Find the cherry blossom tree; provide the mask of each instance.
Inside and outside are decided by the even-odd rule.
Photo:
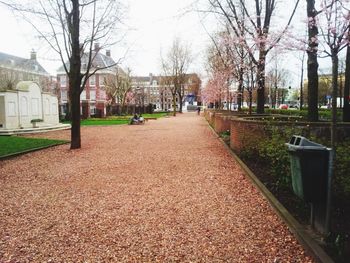
[[[211,78],[206,85],[202,91],[202,96],[203,100],[207,103],[211,103],[218,106],[219,110],[223,108],[223,103],[224,101],[228,101],[227,92],[228,86],[227,88],[228,83],[227,80],[228,76],[229,75],[222,72],[216,72]]]
[[[323,48],[322,52],[331,58],[332,64],[332,118],[331,141],[331,145],[335,153],[336,141],[337,110],[338,84],[339,56],[339,52],[343,49],[348,46],[349,42],[348,35],[350,23],[349,24],[350,14],[350,5],[348,1],[322,0],[321,7],[322,16],[319,17],[319,26],[323,40],[322,43]]]
[[[270,30],[277,21],[273,21],[277,2],[274,0],[270,0],[262,1],[256,0],[252,3],[244,0],[228,0],[224,1],[216,0],[208,0],[212,8],[214,13],[218,15],[225,20],[227,25],[229,25],[238,38],[241,38],[242,43],[251,58],[257,69],[257,78],[256,78],[258,86],[257,94],[258,98],[257,109],[258,113],[264,113],[265,93],[265,77],[266,57],[269,51],[277,45],[287,30],[292,20],[300,0],[295,1],[294,7],[288,20],[283,28],[281,32],[271,33]],[[239,14],[238,7],[242,9],[248,23],[243,23],[242,17]],[[244,27],[245,31],[248,32],[243,38],[241,34],[240,27]],[[259,52],[254,52],[255,48],[252,51],[252,47],[256,48]]]

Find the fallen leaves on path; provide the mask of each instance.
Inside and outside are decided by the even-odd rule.
[[[82,149],[70,151],[67,144],[3,161],[0,165],[0,262],[191,262],[313,262],[265,200],[244,176],[242,171],[211,132],[203,119],[194,114],[184,114],[174,118],[166,118],[148,122],[141,126],[82,127]],[[69,138],[69,130],[39,135],[52,138]]]

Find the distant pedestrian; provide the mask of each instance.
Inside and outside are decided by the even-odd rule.
[[[201,110],[199,106],[197,108],[197,114],[200,115],[200,110]]]

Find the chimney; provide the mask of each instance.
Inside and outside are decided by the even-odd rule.
[[[111,57],[111,50],[106,50],[106,55],[107,57]]]
[[[101,49],[100,48],[99,43],[95,43],[94,46],[94,51],[97,52]]]
[[[36,60],[37,58],[36,52],[35,52],[33,48],[32,51],[30,53],[30,59],[32,60]]]

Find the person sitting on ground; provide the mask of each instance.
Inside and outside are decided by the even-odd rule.
[[[137,124],[139,122],[139,118],[137,114],[133,114],[135,115],[131,118],[130,124]]]
[[[143,114],[140,114],[139,119],[139,123],[140,123],[144,124],[145,120],[143,116],[141,115]]]

